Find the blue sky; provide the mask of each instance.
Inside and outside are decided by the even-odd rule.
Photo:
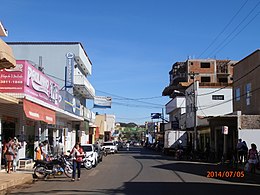
[[[3,41],[78,41],[82,43],[93,64],[93,74],[89,79],[96,90],[96,95],[113,97],[112,109],[93,109],[93,111],[101,113],[115,114],[118,122],[134,122],[141,124],[150,120],[150,113],[161,112],[163,106],[169,101],[169,97],[160,97],[164,88],[169,84],[169,72],[173,63],[177,61],[185,61],[189,56],[193,58],[211,58],[240,60],[259,48],[260,38],[260,13],[259,0],[198,0],[194,1],[186,0],[81,0],[74,1],[64,0],[46,0],[42,1],[24,0],[2,0],[0,8],[0,19],[9,32],[9,36]]]

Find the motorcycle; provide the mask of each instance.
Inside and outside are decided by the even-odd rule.
[[[34,166],[34,178],[45,179],[50,175],[57,176],[59,176],[63,174],[63,173],[69,178],[71,178],[72,177],[73,167],[71,163],[69,161],[66,156],[62,155],[59,156],[49,161],[40,160],[36,160]]]

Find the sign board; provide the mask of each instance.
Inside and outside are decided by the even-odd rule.
[[[70,88],[73,87],[74,82],[73,78],[74,80],[74,54],[70,52],[69,51],[66,55],[66,67],[65,82],[65,86],[66,88]]]
[[[112,100],[112,98],[111,97],[95,96],[94,99],[94,108],[111,108]]]
[[[151,119],[160,119],[161,117],[161,113],[151,113]]]
[[[222,129],[222,134],[227,135],[228,135],[228,126],[223,126]]]
[[[29,95],[45,102],[58,108],[60,99],[59,90],[59,85],[27,61],[25,60],[16,60],[17,67],[9,69],[4,69],[0,71],[0,92],[5,93],[22,94]]]
[[[69,112],[78,116],[80,116],[80,101],[79,99],[75,97],[67,91],[63,90],[61,90],[60,93],[61,97],[60,108]]]

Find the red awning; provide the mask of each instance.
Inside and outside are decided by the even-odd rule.
[[[31,102],[25,99],[23,101],[23,105],[24,111],[27,117],[32,119],[37,120],[43,121],[49,124],[56,124],[56,118],[55,111],[53,111],[49,109],[39,105]]]

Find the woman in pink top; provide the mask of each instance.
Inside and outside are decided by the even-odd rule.
[[[259,161],[259,158],[256,145],[253,142],[251,145],[251,148],[248,153],[248,157],[249,169],[251,173],[255,173],[256,166]]]
[[[80,180],[81,167],[82,159],[83,161],[84,152],[82,148],[79,143],[76,143],[70,154],[72,156],[73,160],[73,166],[72,181],[75,181],[76,171],[77,170],[78,181],[79,180]]]

